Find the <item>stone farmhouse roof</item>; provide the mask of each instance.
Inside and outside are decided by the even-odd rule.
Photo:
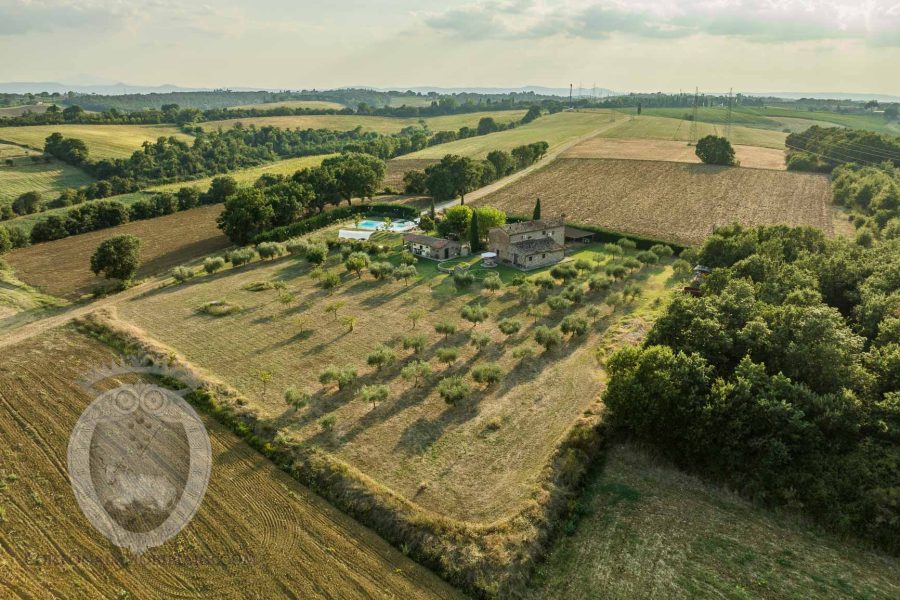
[[[531,232],[534,231],[540,231],[552,228],[564,226],[564,218],[562,216],[554,218],[544,219],[533,221],[526,221],[506,224],[502,227],[507,233],[511,235]]]
[[[447,239],[431,236],[419,234],[407,234],[403,237],[404,242],[420,244],[426,246],[437,249],[441,249],[453,245],[458,245],[458,243]]]
[[[564,247],[555,242],[552,238],[548,237],[539,238],[521,241],[510,244],[520,253],[527,256],[539,253],[559,251],[564,250]]]

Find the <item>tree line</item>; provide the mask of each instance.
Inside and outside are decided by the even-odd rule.
[[[866,247],[844,238],[829,240],[817,229],[776,226],[745,229],[736,225],[718,230],[698,248],[686,252],[689,258],[714,269],[702,285],[702,297],[677,294],[654,325],[643,346],[622,349],[607,362],[611,378],[604,400],[613,423],[628,433],[658,447],[684,467],[707,474],[764,503],[802,511],[829,526],[855,533],[893,552],[900,550],[900,513],[897,500],[900,487],[900,333],[900,240],[888,240]]]
[[[857,242],[868,247],[877,239],[900,239],[900,168],[894,167],[887,163],[877,166],[862,166],[852,163],[839,166],[832,171],[832,191],[834,202],[842,205],[850,211],[850,218],[857,230]]]
[[[830,172],[841,164],[856,163],[863,165],[871,165],[887,162],[896,167],[900,167],[900,138],[864,130],[836,127],[827,127],[813,126],[803,132],[792,133],[786,137],[787,157],[786,162],[788,170]]]

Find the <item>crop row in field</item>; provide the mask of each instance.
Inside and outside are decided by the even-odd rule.
[[[0,463],[0,564],[4,565],[0,586],[1,597],[210,598],[276,597],[289,591],[297,597],[371,598],[375,597],[460,598],[458,593],[375,535],[278,470],[275,466],[214,421],[205,420],[213,451],[213,468],[208,490],[196,516],[175,538],[139,557],[127,557],[96,532],[76,505],[65,466],[71,428],[92,398],[77,384],[80,378],[117,358],[108,348],[71,330],[54,330],[5,351],[0,362],[0,435],[4,441]]]
[[[116,158],[128,158],[147,141],[154,142],[160,137],[175,137],[189,142],[194,139],[174,126],[164,125],[109,125],[87,124],[61,124],[17,127],[8,127],[0,129],[0,140],[6,140],[18,144],[26,145],[37,150],[43,150],[46,138],[56,131],[64,136],[81,139],[88,145],[90,159]]]
[[[340,275],[342,283],[332,294],[321,289],[305,261],[289,258],[270,263],[262,262],[149,293],[119,306],[119,316],[183,354],[187,360],[237,388],[248,400],[248,406],[289,439],[316,445],[426,509],[466,521],[489,522],[517,512],[534,491],[557,443],[602,390],[602,376],[593,351],[598,342],[620,328],[642,330],[641,320],[632,314],[652,302],[666,286],[671,269],[656,266],[642,271],[638,280],[644,295],[635,303],[603,314],[588,332],[556,351],[531,358],[519,358],[518,348],[534,349],[533,328],[543,324],[556,325],[563,315],[520,303],[511,287],[496,295],[456,290],[450,278],[425,260],[418,265],[419,278],[409,283],[380,281],[347,273],[334,253],[325,268]],[[448,406],[438,395],[438,378],[463,374],[480,362],[498,362],[506,377],[490,389],[476,386],[470,399],[457,406]],[[318,382],[319,372],[328,365],[350,366],[359,372],[359,384],[388,385],[391,397],[374,408],[348,388],[339,392]],[[461,307],[480,302],[492,317],[474,330],[488,335],[488,344],[482,351],[468,343],[470,326],[459,319]],[[434,374],[417,386],[401,377],[401,368],[415,358],[429,362]],[[367,355],[382,343],[393,347],[400,360],[380,370],[367,366]],[[281,395],[291,385],[312,395],[309,405],[298,412],[286,406]],[[208,302],[222,302],[239,308],[229,316],[209,317],[198,310]],[[521,318],[522,332],[507,338],[499,332],[497,322],[504,317]],[[415,357],[400,346],[403,336],[423,335],[425,346]],[[460,331],[445,337],[433,329],[442,318],[458,324]],[[575,257],[609,259],[588,247]],[[337,420],[332,431],[323,430],[319,421],[330,416]],[[458,356],[446,363],[438,359],[454,348]],[[378,238],[382,244],[397,244],[396,236]],[[279,282],[274,289],[251,291],[267,283]],[[415,327],[409,317],[424,309]],[[263,382],[258,374],[269,372],[272,380]],[[513,274],[501,269],[507,282]],[[345,317],[353,320],[349,331]]]
[[[607,598],[695,598],[699,597],[791,599],[796,598],[888,599],[900,596],[900,565],[897,560],[841,542],[788,519],[776,517],[726,491],[710,486],[631,446],[616,446],[610,451],[602,472],[591,482],[580,504],[582,515],[574,535],[562,538],[545,565],[539,569],[532,596],[535,600],[585,600],[597,598],[597,589]]]
[[[215,220],[222,209],[222,205],[210,205],[149,220],[131,222],[117,227],[105,229],[14,250],[4,257],[21,280],[55,296],[72,298],[88,292],[102,280],[92,274],[89,268],[91,255],[102,241],[115,235],[134,234],[143,240],[142,265],[137,277],[144,277],[159,273],[200,256],[220,250],[231,244],[217,227]]]
[[[421,118],[406,118],[360,115],[302,115],[242,118],[206,122],[201,125],[206,129],[213,130],[218,128],[227,129],[239,123],[247,126],[254,125],[258,127],[270,126],[288,129],[317,129],[350,130],[360,127],[365,131],[373,131],[385,134],[396,133],[406,127],[419,126],[423,120],[432,131],[457,130],[464,126],[475,128],[481,118],[490,117],[499,123],[506,123],[520,120],[526,112],[522,110],[510,110],[506,111],[491,111]]]
[[[746,225],[767,224],[812,225],[832,235],[830,182],[826,176],[781,171],[648,161],[567,158],[559,160],[475,202],[495,206],[515,215],[530,215],[537,197],[541,198],[544,214],[565,213],[569,221],[594,225],[616,231],[689,244],[699,243],[716,227],[736,222]]]
[[[562,154],[562,158],[593,158],[668,161],[700,164],[700,159],[696,156],[695,147],[684,142],[666,140],[644,139],[617,139],[598,136],[579,143]],[[786,170],[784,150],[752,146],[734,145],[736,158],[742,167],[782,170]]]

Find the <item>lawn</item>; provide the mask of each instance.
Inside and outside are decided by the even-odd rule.
[[[525,216],[531,214],[536,198],[541,198],[544,215],[566,214],[568,219],[622,232],[687,244],[699,243],[716,227],[737,222],[747,225],[769,224],[808,225],[815,226],[832,236],[831,195],[828,176],[816,174],[655,161],[561,158],[474,203],[492,205],[512,214]]]
[[[93,179],[81,170],[54,159],[49,164],[43,161],[33,162],[21,147],[7,144],[0,144],[0,204],[7,204],[20,195],[32,191],[40,192],[48,200],[53,198],[65,189],[71,187],[78,187],[92,183]],[[13,160],[13,166],[6,165],[6,160]]]
[[[423,119],[433,131],[456,130],[464,126],[475,128],[482,117],[493,117],[499,124],[519,120],[526,112],[522,110],[490,111],[423,118],[406,118],[358,115],[307,115],[258,117],[205,122],[201,125],[208,130],[219,128],[227,129],[238,123],[245,125],[268,126],[290,129],[318,129],[351,130],[361,126],[364,131],[374,131],[385,134],[397,133],[405,127],[420,126]]]
[[[230,243],[217,227],[215,219],[222,210],[222,205],[210,205],[153,219],[136,221],[112,228],[105,229],[14,250],[3,257],[15,270],[17,277],[26,283],[55,296],[74,298],[89,292],[104,280],[93,275],[89,268],[91,255],[102,241],[115,235],[134,234],[143,240],[142,265],[137,277],[144,277],[163,272],[174,266],[227,247]]]
[[[181,132],[177,127],[168,125],[92,125],[63,124],[0,128],[0,141],[4,140],[25,145],[38,150],[43,150],[46,137],[57,131],[65,136],[81,139],[88,145],[90,159],[116,158],[128,158],[147,141],[155,142],[158,138],[174,136],[190,143],[194,138]]]
[[[236,387],[267,422],[290,438],[321,448],[427,509],[465,521],[489,522],[516,514],[527,502],[560,439],[602,390],[604,375],[595,358],[594,347],[621,339],[640,339],[659,296],[668,287],[671,269],[659,265],[630,276],[643,292],[642,297],[613,311],[598,292],[572,310],[583,315],[592,304],[601,308],[588,333],[548,353],[526,358],[512,356],[522,346],[536,350],[532,335],[536,325],[558,325],[562,316],[535,302],[524,307],[509,286],[494,296],[475,287],[462,293],[429,260],[418,263],[419,278],[409,283],[376,281],[369,275],[348,274],[334,252],[325,267],[341,276],[342,284],[331,294],[320,289],[304,260],[292,258],[252,264],[147,293],[118,306],[120,318],[137,325],[152,337],[184,354],[187,360]],[[437,394],[438,379],[451,374],[465,375],[475,364],[497,361],[507,376],[493,388],[475,385],[470,399],[457,406],[448,406]],[[379,383],[389,386],[390,399],[374,408],[347,389],[340,391],[319,384],[319,372],[329,364],[354,367],[360,376],[356,386]],[[417,357],[430,363],[435,374],[418,387],[398,376],[403,365],[414,359],[400,344],[403,336],[425,335],[426,346]],[[475,330],[489,334],[490,344],[480,352],[468,342],[471,327],[458,317],[462,306],[477,303],[486,307],[491,318]],[[366,365],[366,357],[381,343],[395,348],[399,362],[380,371]],[[281,394],[292,385],[311,394],[310,404],[299,412],[286,407]],[[197,312],[206,303],[219,301],[239,307],[233,315],[215,318]],[[523,331],[506,339],[496,325],[503,316],[522,319]],[[446,318],[459,325],[459,331],[445,338],[433,330],[436,321]],[[437,357],[440,350],[457,347],[459,356],[448,368]],[[583,248],[578,255],[607,262],[610,256],[594,253],[598,248]],[[323,431],[319,421],[330,415],[337,419],[333,432]],[[251,291],[253,284],[279,282],[275,289]],[[414,329],[410,316],[417,308],[426,312]],[[399,236],[380,236],[381,243],[396,244]],[[272,381],[263,383],[258,374],[270,371]],[[343,318],[355,318],[352,332]],[[328,306],[339,307],[334,314],[325,311]],[[514,273],[503,270],[508,282]],[[389,260],[399,260],[395,250]]]
[[[585,600],[597,598],[599,589],[603,598],[678,598],[789,599],[806,598],[887,599],[900,597],[900,565],[897,560],[844,543],[794,520],[776,517],[724,490],[704,483],[628,444],[612,447],[602,471],[592,481],[580,502],[582,516],[575,523],[574,535],[563,537],[535,578],[532,598],[543,600]]]
[[[122,358],[105,346],[70,329],[55,329],[4,351],[0,360],[0,472],[0,596],[7,598],[273,598],[289,593],[298,598],[405,598],[456,599],[462,596],[373,533],[302,486],[215,421],[204,419],[211,442],[213,467],[207,492],[194,519],[172,539],[137,558],[115,548],[91,526],[76,504],[66,469],[67,449],[72,428],[92,397],[78,383],[81,378]],[[136,380],[132,375],[104,381],[107,388]]]
[[[508,151],[517,146],[540,141],[548,142],[551,151],[568,142],[612,126],[615,119],[622,119],[621,115],[610,111],[585,111],[583,112],[563,112],[544,116],[531,123],[512,130],[457,141],[433,146],[405,156],[400,159],[439,159],[448,154],[455,154],[477,158],[483,158],[491,151],[497,149]]]

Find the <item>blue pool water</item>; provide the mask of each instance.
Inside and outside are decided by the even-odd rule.
[[[358,229],[371,230],[386,230],[384,222],[368,219],[359,222],[357,226]],[[400,232],[407,231],[415,227],[415,223],[411,221],[401,220],[391,222],[389,230],[395,232]]]

